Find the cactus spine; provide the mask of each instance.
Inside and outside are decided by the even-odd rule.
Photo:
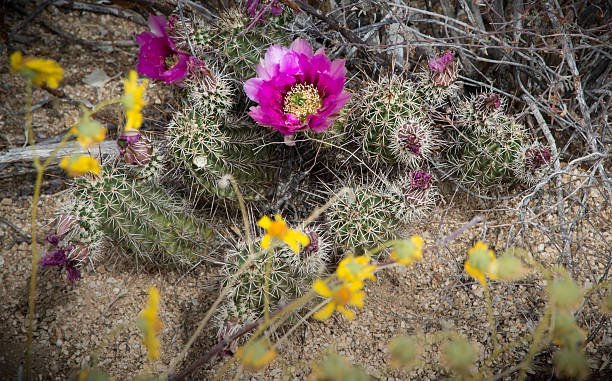
[[[490,94],[479,94],[461,103],[454,111],[455,121],[450,132],[451,145],[448,151],[448,162],[453,174],[463,183],[469,187],[481,191],[490,191],[517,179],[515,167],[521,151],[527,140],[527,134],[523,126],[517,123],[509,116],[504,113],[502,108],[503,102],[497,97]]]
[[[137,260],[149,261],[158,264],[173,264],[177,265],[187,263],[202,255],[204,251],[204,244],[210,235],[209,229],[200,221],[185,213],[182,201],[174,198],[151,182],[155,178],[139,176],[132,177],[114,167],[112,161],[103,166],[103,170],[100,176],[78,178],[75,183],[75,196],[77,200],[71,211],[78,218],[79,232],[75,240],[85,243],[96,241],[102,233],[112,242],[118,245],[126,252],[135,256]]]
[[[331,206],[327,213],[330,228],[336,240],[336,244],[347,249],[368,249],[389,239],[395,238],[398,229],[417,218],[423,217],[434,204],[437,196],[437,189],[431,185],[433,180],[430,174],[424,171],[418,170],[410,172],[409,176],[382,187],[365,186],[359,187],[350,194],[341,198]]]

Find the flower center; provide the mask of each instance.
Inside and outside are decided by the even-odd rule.
[[[351,294],[350,290],[346,287],[343,286],[335,292],[333,296],[333,300],[336,304],[341,305],[345,305],[349,302]]]
[[[167,69],[170,69],[174,67],[179,61],[179,57],[177,54],[173,54],[171,55],[166,57],[165,60],[165,64]]]
[[[284,103],[284,112],[293,114],[303,123],[305,124],[309,115],[317,114],[317,112],[322,106],[321,98],[317,90],[313,84],[298,84],[293,86],[285,96]]]
[[[283,221],[273,221],[268,230],[269,234],[275,237],[277,237],[285,235],[288,230],[288,228],[285,222]]]

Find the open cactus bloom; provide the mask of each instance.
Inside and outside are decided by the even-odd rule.
[[[322,48],[313,53],[311,45],[298,37],[289,48],[273,45],[269,48],[257,68],[258,77],[247,80],[243,86],[248,97],[260,105],[251,107],[249,115],[260,124],[274,128],[289,137],[298,131],[309,129],[318,132],[327,130],[351,96],[343,91],[346,78],[345,60],[330,60],[325,54]]]
[[[148,22],[151,32],[146,32],[136,35],[136,40],[140,46],[137,69],[138,73],[145,75],[151,78],[178,85],[183,86],[183,80],[191,73],[197,70],[205,64],[197,58],[179,50],[174,40],[168,33],[168,28],[172,25],[162,16],[158,16],[150,15]]]

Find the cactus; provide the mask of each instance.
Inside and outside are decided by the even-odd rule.
[[[271,23],[255,23],[247,28],[252,18],[239,8],[232,8],[223,13],[215,26],[201,19],[196,20],[186,29],[191,43],[197,56],[204,58],[209,62],[215,62],[225,67],[228,73],[240,81],[244,81],[254,76],[256,67],[259,62],[261,51],[265,51],[267,47],[273,44],[283,44],[287,42],[287,32]],[[287,21],[283,16],[274,19],[282,25]],[[177,39],[186,43],[187,37],[181,36]]]
[[[390,165],[398,163],[404,163],[414,167],[429,159],[437,144],[436,133],[433,125],[426,113],[431,102],[416,90],[418,85],[394,74],[387,76],[382,76],[378,81],[369,83],[363,91],[364,95],[360,104],[356,106],[356,111],[349,121],[354,129],[353,133],[362,146],[362,151],[369,160]]]
[[[362,250],[369,249],[389,239],[395,238],[399,229],[418,218],[423,218],[435,204],[438,195],[437,188],[433,186],[433,178],[428,172],[421,170],[413,170],[407,177],[392,181],[382,186],[360,186],[353,191],[339,198],[327,211],[327,217],[330,230],[335,238],[336,244],[346,249],[353,249]]]
[[[105,163],[99,176],[86,176],[76,179],[74,193],[76,200],[70,212],[77,217],[79,227],[71,239],[78,242],[87,243],[98,242],[103,235],[126,252],[135,256],[137,260],[144,260],[159,264],[181,264],[188,263],[201,256],[204,251],[204,244],[210,235],[210,230],[200,221],[186,213],[182,201],[174,198],[154,184],[155,176],[146,175],[151,172],[151,163],[157,167],[157,160],[153,160],[134,174],[123,170],[112,161]]]
[[[501,110],[503,102],[491,99],[491,103],[486,101],[491,95],[483,94],[470,98],[454,109],[455,121],[449,134],[452,142],[447,152],[448,164],[452,174],[460,181],[469,187],[480,191],[490,191],[513,182],[517,179],[515,167],[521,151],[527,140],[527,134],[523,126],[518,124]]]
[[[169,152],[174,162],[186,173],[188,177],[197,188],[222,198],[235,199],[234,189],[227,186],[219,186],[219,181],[226,175],[230,174],[236,179],[243,189],[245,198],[252,199],[262,199],[264,186],[274,178],[275,170],[271,164],[273,159],[271,146],[262,147],[266,137],[261,134],[262,130],[246,122],[232,121],[227,122],[212,110],[206,109],[198,110],[185,108],[182,112],[176,113],[169,127]]]
[[[514,170],[522,181],[529,185],[533,185],[539,182],[550,168],[552,163],[552,154],[549,147],[535,141],[534,143],[525,145],[520,149],[517,159],[514,163]]]

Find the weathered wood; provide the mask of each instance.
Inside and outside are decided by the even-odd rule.
[[[97,147],[92,147],[87,150],[83,149],[80,145],[71,142],[61,149],[58,152],[54,159],[55,163],[63,158],[63,157],[77,153],[85,154],[89,153],[93,156],[97,157],[101,151],[102,155],[117,154],[118,150],[116,141],[104,141]],[[32,161],[33,155],[32,148],[28,146],[26,147],[15,148],[4,152],[0,152],[0,164],[3,164],[17,162],[28,162]],[[35,145],[36,152],[41,160],[47,159],[59,143],[52,143],[50,144],[41,144]]]

